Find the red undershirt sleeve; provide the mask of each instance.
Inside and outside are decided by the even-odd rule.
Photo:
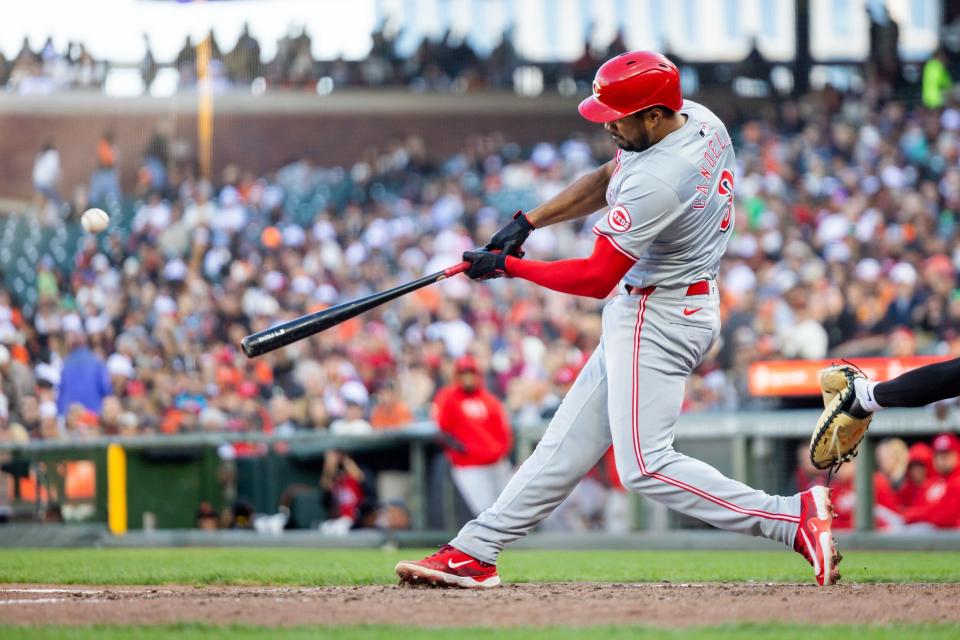
[[[564,293],[604,299],[634,264],[635,260],[617,250],[607,237],[600,235],[595,242],[593,254],[587,258],[568,259],[550,262],[525,260],[510,256],[506,257],[506,269],[510,276],[525,279],[547,288]]]

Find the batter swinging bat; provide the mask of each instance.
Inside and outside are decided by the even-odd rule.
[[[240,346],[247,357],[251,358],[267,353],[325,330],[389,301],[433,283],[463,272],[469,268],[470,263],[464,261],[457,265],[385,291],[300,317],[243,338]]]

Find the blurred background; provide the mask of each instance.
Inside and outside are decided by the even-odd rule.
[[[313,338],[251,362],[238,351],[240,338],[275,323],[379,291],[458,262],[462,251],[480,245],[518,209],[529,209],[613,156],[609,135],[576,114],[600,63],[633,48],[661,50],[680,66],[686,97],[709,106],[727,123],[737,151],[736,227],[719,277],[724,325],[721,342],[689,382],[677,447],[755,486],[786,494],[826,480],[806,463],[806,445],[820,402],[816,371],[847,358],[879,380],[960,353],[960,93],[960,4],[938,0],[380,0],[32,1],[0,24],[0,523],[67,523],[50,539],[64,543],[76,532],[138,535],[195,530],[319,531],[317,539],[442,538],[489,503],[513,467],[529,453],[598,340],[600,303],[504,279],[476,285],[461,277],[422,290]],[[957,406],[952,401],[927,409],[885,412],[875,420],[862,454],[832,479],[847,529],[925,534],[960,526],[960,517],[940,501],[957,502]],[[541,529],[556,533],[658,531],[704,527],[622,491],[610,453]],[[547,260],[589,254],[593,241],[592,218],[535,231],[525,246],[529,258]],[[111,213],[108,231],[85,235],[78,216],[91,205]]]

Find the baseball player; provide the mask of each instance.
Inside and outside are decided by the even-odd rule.
[[[734,224],[733,200],[735,160],[730,137],[723,123],[707,108],[682,98],[678,68],[661,54],[639,51],[619,55],[599,67],[591,95],[578,106],[582,117],[602,124],[619,148],[615,158],[523,216],[522,212],[494,235],[484,250],[464,253],[470,278],[518,277],[561,292],[604,298],[619,284],[619,292],[602,310],[602,340],[564,399],[535,451],[521,466],[497,500],[435,554],[417,562],[400,562],[395,569],[404,583],[493,588],[501,582],[494,565],[503,546],[527,534],[563,500],[612,443],[620,479],[626,487],[720,528],[777,540],[801,553],[813,565],[817,582],[826,586],[838,580],[840,558],[831,535],[832,507],[828,488],[818,486],[789,497],[770,495],[723,476],[717,469],[673,449],[674,426],[681,409],[686,379],[717,339],[720,325],[716,276]],[[604,206],[609,208],[593,229],[597,237],[591,257],[545,262],[520,259],[522,243],[533,229],[589,215]]]
[[[512,472],[508,455],[513,443],[512,433],[505,409],[499,399],[483,386],[479,365],[472,356],[467,355],[456,359],[454,382],[438,391],[434,400],[434,417],[444,436],[445,450],[451,465],[451,472],[454,482],[474,517],[490,506],[508,482]]]

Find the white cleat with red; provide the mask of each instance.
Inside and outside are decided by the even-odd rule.
[[[485,563],[449,545],[444,545],[438,552],[419,561],[402,561],[398,563],[395,570],[403,584],[414,586],[477,588],[487,588],[499,586],[500,580],[494,564]]]
[[[839,564],[842,559],[832,535],[832,522],[834,515],[830,489],[818,485],[801,494],[801,508],[800,521],[793,548],[808,560],[813,567],[818,585],[825,586],[834,584],[840,579]]]

